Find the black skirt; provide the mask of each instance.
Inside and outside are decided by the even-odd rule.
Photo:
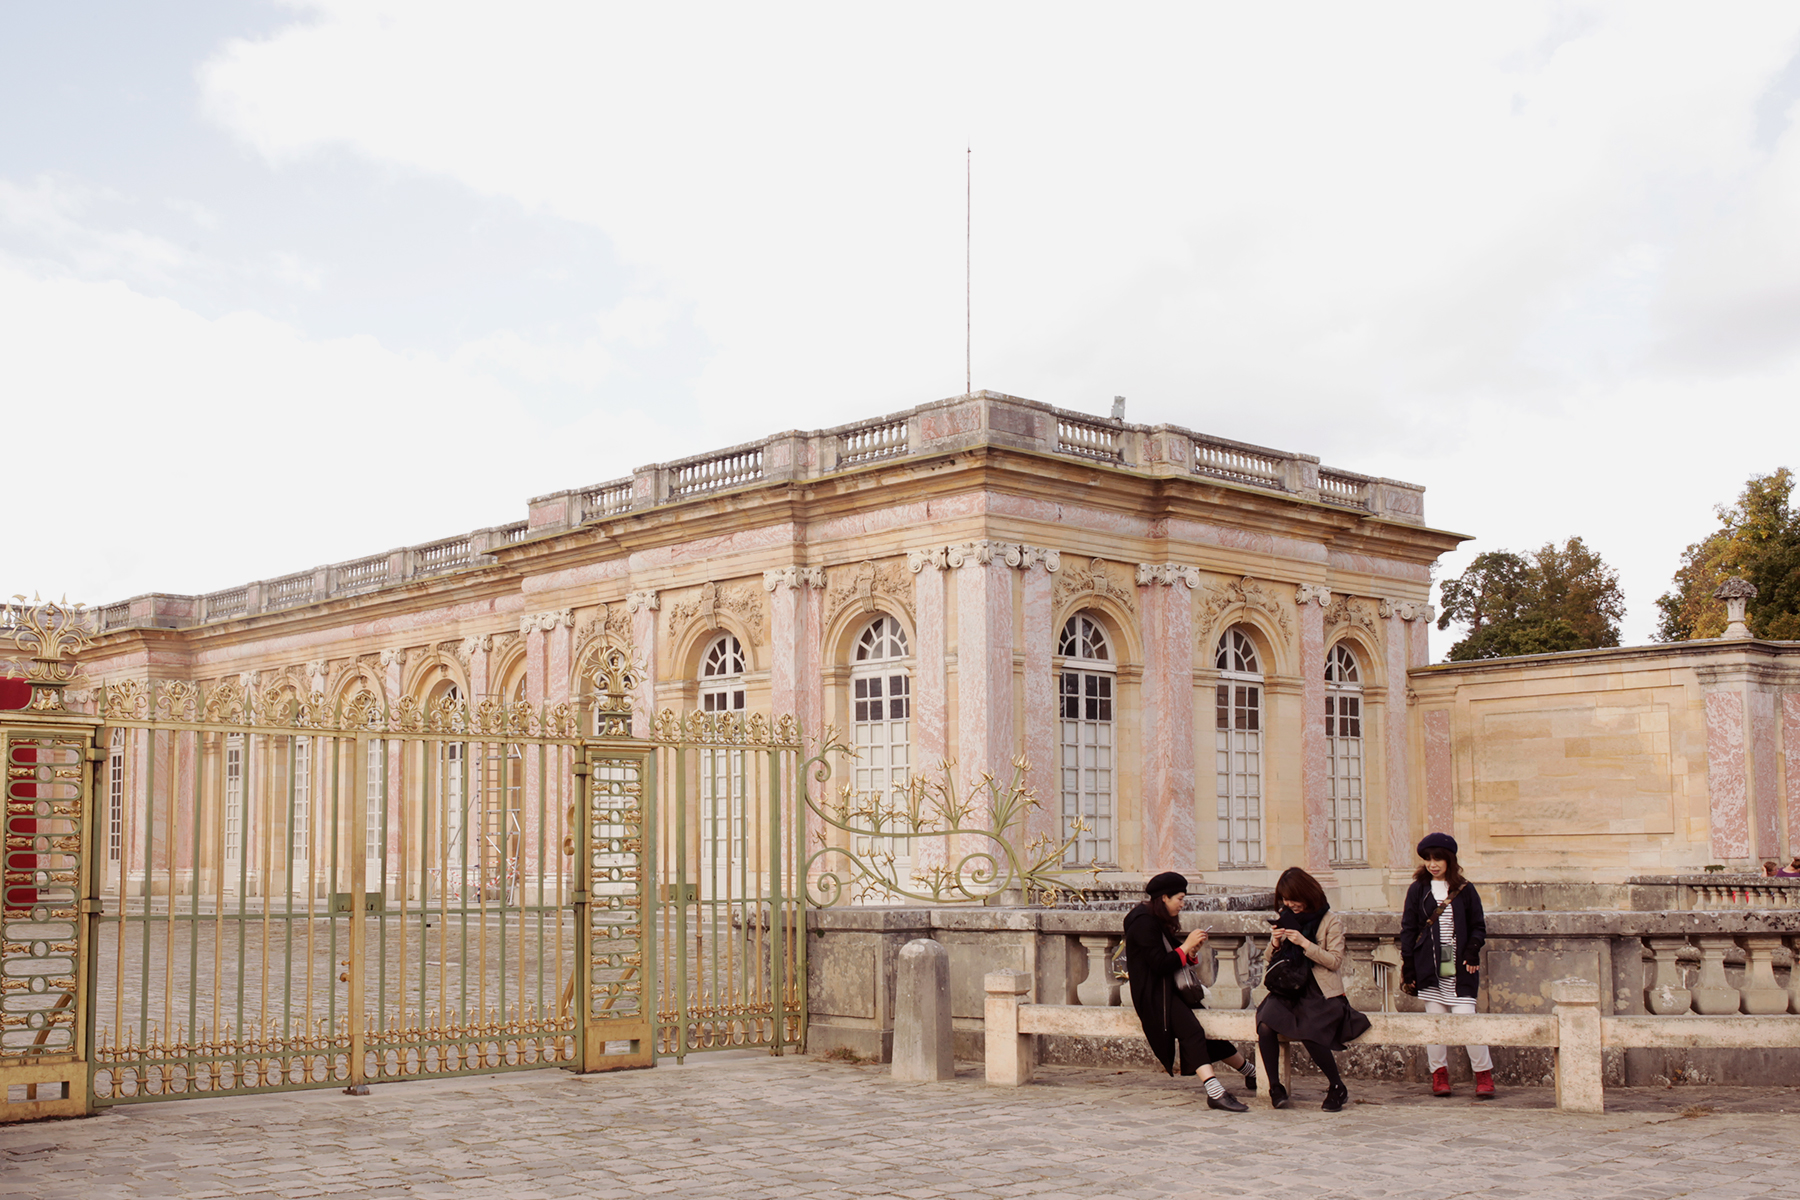
[[[1304,993],[1295,1000],[1269,993],[1259,1005],[1256,1016],[1259,1027],[1266,1024],[1281,1036],[1290,1040],[1321,1044],[1334,1051],[1344,1050],[1346,1043],[1359,1037],[1371,1027],[1369,1019],[1350,1006],[1346,996],[1325,997],[1313,975],[1309,971]]]

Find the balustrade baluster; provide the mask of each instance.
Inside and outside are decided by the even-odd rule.
[[[1742,940],[1747,958],[1743,988],[1741,994],[1743,1012],[1754,1015],[1773,1015],[1786,1013],[1789,1003],[1789,994],[1776,983],[1773,970],[1773,952],[1782,945],[1783,939],[1779,934],[1745,935]]]
[[[1655,960],[1655,975],[1646,993],[1646,1006],[1655,1015],[1680,1015],[1689,1012],[1693,1001],[1693,993],[1683,985],[1683,977],[1677,956],[1688,944],[1686,937],[1647,938]]]
[[[1095,1007],[1117,1006],[1120,1002],[1119,982],[1113,978],[1110,965],[1118,939],[1106,936],[1083,936],[1078,939],[1087,956],[1087,976],[1076,988],[1077,999],[1081,1005]]]
[[[1701,956],[1699,971],[1692,991],[1694,1009],[1704,1015],[1726,1015],[1738,1013],[1741,1007],[1741,996],[1738,989],[1730,985],[1725,973],[1725,957],[1727,952],[1735,947],[1735,939],[1730,936],[1702,936],[1697,939]]]

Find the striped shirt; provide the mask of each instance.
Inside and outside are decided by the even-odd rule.
[[[1420,999],[1448,1003],[1458,1000],[1454,977],[1437,977],[1428,982],[1421,980],[1417,995]],[[1438,919],[1439,945],[1450,947],[1454,956],[1455,941],[1452,905],[1445,905]],[[1443,880],[1431,880],[1431,887],[1433,908],[1443,903],[1448,894],[1448,883]]]

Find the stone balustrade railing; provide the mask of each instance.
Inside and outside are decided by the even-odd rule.
[[[1231,441],[1167,424],[1147,426],[1061,409],[1034,401],[984,391],[826,430],[782,432],[761,440],[670,462],[640,467],[629,477],[532,498],[526,520],[198,596],[144,595],[98,609],[100,631],[136,626],[177,627],[245,616],[374,591],[430,574],[492,563],[491,550],[531,537],[753,486],[808,480],[915,456],[938,456],[986,445],[1057,455],[1153,475],[1195,476],[1408,524],[1424,524],[1422,487],[1321,467],[1316,457]]]
[[[1484,1012],[1544,1015],[1550,1011],[1549,984],[1568,975],[1600,981],[1599,1015],[1610,1018],[1671,1022],[1737,1015],[1800,1021],[1800,912],[1661,911],[1657,912],[1490,912],[1481,1001]],[[1130,1007],[1129,986],[1109,969],[1121,946],[1120,912],[1031,909],[920,909],[829,910],[812,914],[815,937],[809,939],[811,1020],[823,1049],[844,1046],[864,1055],[882,1052],[883,956],[911,937],[930,937],[946,945],[952,966],[952,1000],[960,1057],[978,1058],[982,1016],[980,978],[990,970],[1026,970],[1033,978],[1031,1002],[1092,1008]],[[1671,1050],[1665,1037],[1634,1027],[1633,1038],[1607,1059],[1612,1085],[1681,1078],[1730,1080],[1754,1072],[1760,1081],[1800,1086],[1800,1050],[1771,1051],[1761,1057],[1733,1048]],[[1260,1001],[1260,967],[1268,936],[1267,913],[1220,911],[1184,913],[1183,925],[1206,928],[1216,964],[1208,1009],[1244,1013]],[[1397,913],[1345,912],[1348,932],[1345,984],[1352,1005],[1365,1012],[1420,1013],[1424,1005],[1400,992]],[[1116,1062],[1141,1052],[1141,1043],[1095,1048],[1051,1038],[1044,1049],[1057,1062]],[[1352,1048],[1352,1065],[1372,1073],[1393,1069],[1391,1053]],[[1542,1081],[1543,1066],[1519,1049],[1507,1069],[1517,1078]]]

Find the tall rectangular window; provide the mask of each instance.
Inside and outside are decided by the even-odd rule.
[[[112,734],[108,759],[107,861],[117,863],[122,858],[125,772],[125,729],[115,728]]]
[[[1264,854],[1261,805],[1262,732],[1261,687],[1236,681],[1218,684],[1215,699],[1218,853],[1220,867],[1261,865]]]
[[[1328,693],[1326,697],[1326,720],[1328,770],[1330,789],[1330,821],[1329,836],[1332,862],[1359,863],[1366,861],[1364,821],[1363,746],[1360,718],[1360,696],[1343,693]]]
[[[1115,732],[1113,708],[1114,676],[1104,672],[1066,671],[1060,674],[1059,689],[1061,814],[1064,837],[1080,826],[1064,852],[1065,864],[1110,864],[1116,861],[1114,843],[1114,762]]]
[[[292,806],[292,859],[303,863],[309,859],[312,741],[309,737],[295,738],[293,743]]]
[[[224,831],[224,857],[227,862],[241,862],[243,854],[244,815],[243,796],[243,734],[229,734],[226,739],[225,758]]]

